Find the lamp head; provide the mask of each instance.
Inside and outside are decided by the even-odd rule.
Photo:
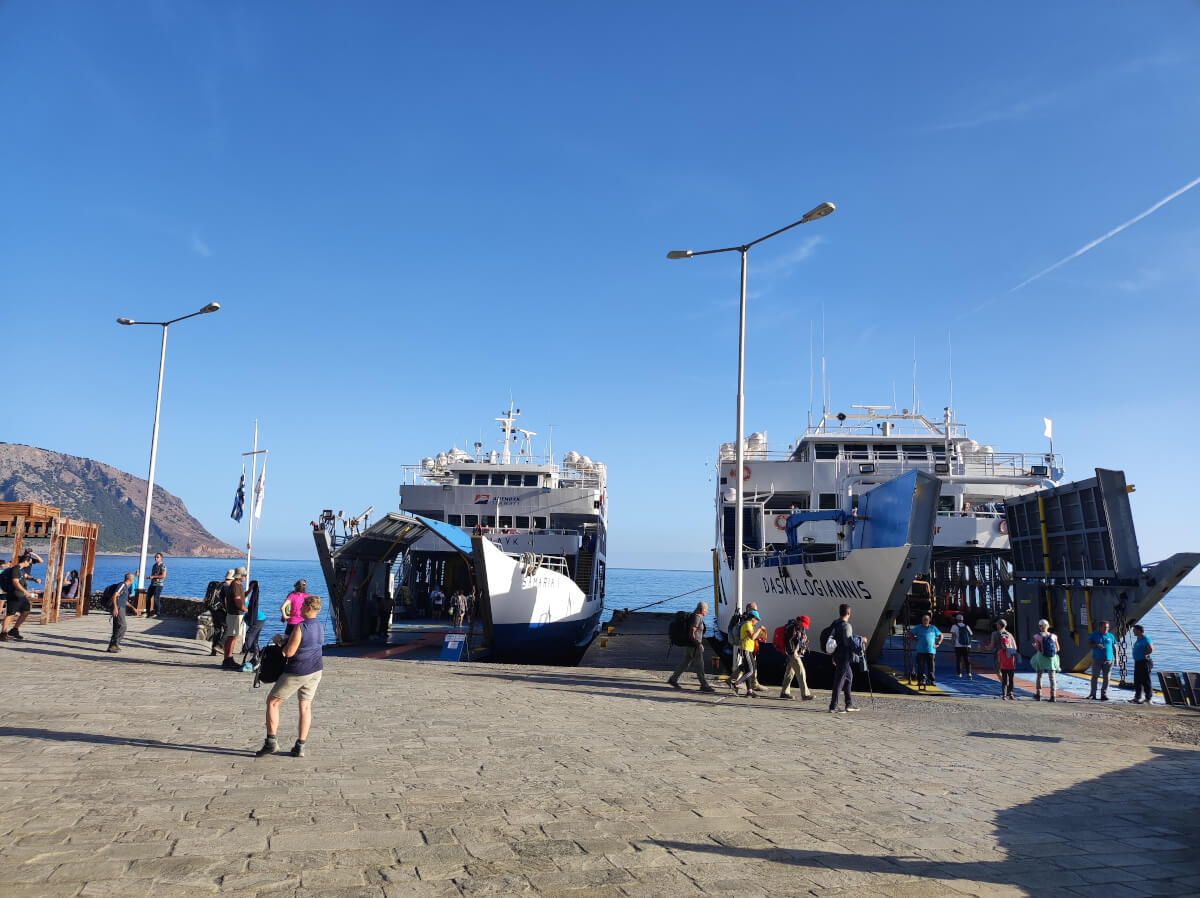
[[[678,259],[691,258],[694,253],[690,250],[677,250],[668,252],[667,257],[669,259]]]
[[[824,202],[819,205],[805,214],[802,218],[801,221],[806,223],[826,216],[835,211],[835,204],[828,202]]]
[[[209,313],[218,311],[221,307],[219,303],[215,302],[211,302],[205,306],[201,309],[201,313]]]
[[[136,323],[133,319],[122,317],[116,319],[118,324],[125,325],[132,325]]]

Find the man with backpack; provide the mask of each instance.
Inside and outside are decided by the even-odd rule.
[[[681,644],[675,641],[681,637],[686,641],[682,643],[684,654],[682,661],[668,680],[668,684],[676,689],[682,689],[678,681],[680,676],[688,669],[694,669],[699,679],[701,692],[711,693],[716,691],[707,681],[703,663],[703,641],[706,629],[704,619],[709,609],[705,602],[699,602],[694,611],[684,623],[685,634],[673,634],[672,643]]]
[[[809,701],[815,697],[807,685],[806,673],[802,658],[807,653],[808,643],[807,632],[811,621],[807,615],[799,615],[787,624],[784,633],[784,652],[786,660],[780,699],[792,699],[791,690],[793,679],[798,681],[802,700]]]
[[[850,624],[851,606],[844,603],[839,606],[839,619],[830,626],[825,649],[833,642],[832,660],[835,667],[834,684],[829,707],[829,713],[840,713],[855,712],[859,710],[853,703],[852,693],[853,677],[853,665],[857,652],[857,648],[853,640],[853,632]],[[844,710],[837,707],[839,690],[844,696]]]
[[[960,613],[956,618],[956,622],[951,629],[951,641],[954,647],[955,655],[956,675],[961,678],[965,675],[967,679],[972,679],[970,654],[973,638],[973,628],[964,622],[964,616]]]
[[[226,624],[225,597],[229,587],[233,580],[235,572],[232,568],[226,571],[223,584],[209,596],[208,607],[211,616],[213,628],[212,633],[210,657],[218,655],[218,647],[224,644]]]
[[[0,572],[0,584],[3,588],[6,607],[0,631],[0,641],[7,641],[11,638],[19,641],[24,639],[19,629],[29,615],[31,607],[29,591],[26,587],[28,572],[34,557],[30,554],[23,554],[17,561]],[[14,616],[17,620],[15,625],[10,630],[9,625]]]

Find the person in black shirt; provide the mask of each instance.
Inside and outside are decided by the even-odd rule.
[[[684,658],[667,682],[674,688],[682,689],[678,681],[682,673],[689,669],[695,669],[699,680],[701,692],[716,692],[706,679],[703,662],[703,641],[706,629],[704,619],[708,610],[707,603],[699,602],[688,622],[688,632],[691,644],[684,647]]]
[[[834,622],[831,635],[836,644],[833,659],[835,670],[834,684],[829,707],[830,713],[841,713],[857,711],[852,698],[853,669],[852,664],[855,653],[852,628],[850,624],[851,608],[850,604],[841,604],[839,608],[839,620]],[[844,709],[840,711],[837,706],[839,690],[844,694]]]

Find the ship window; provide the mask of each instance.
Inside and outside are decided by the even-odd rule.
[[[516,516],[515,523],[516,528],[526,530],[530,528],[530,518],[527,516]]]
[[[511,529],[513,526],[513,521],[512,516],[499,516],[499,527],[503,529]]]
[[[816,459],[821,460],[836,459],[838,456],[839,445],[834,443],[819,443],[815,445],[815,455]]]
[[[793,498],[793,503],[797,511],[807,511],[810,509],[811,495],[807,493],[803,494],[798,494]]]
[[[834,510],[838,508],[837,493],[821,493],[819,496],[819,510]]]
[[[922,444],[904,444],[903,449],[904,455],[906,460],[925,460],[927,456],[927,447]]]
[[[865,444],[846,444],[844,448],[847,457],[851,459],[865,460],[869,457],[868,452],[868,446]]]
[[[874,444],[874,451],[876,459],[881,460],[894,460],[898,458],[897,447],[895,444]]]
[[[458,481],[459,485],[472,485],[473,475],[470,473],[460,473],[458,476]]]
[[[946,461],[946,450],[944,444],[939,444],[931,447],[935,461]]]
[[[484,515],[481,520],[483,526],[488,527],[495,527],[495,515]]]
[[[501,486],[505,485],[505,475],[502,473],[493,473],[491,476],[491,485],[496,486]]]
[[[955,509],[955,497],[952,495],[940,495],[938,501],[938,512],[953,512]]]
[[[447,519],[447,523],[454,526],[461,526],[461,515],[457,514],[448,514]]]
[[[518,474],[509,474],[507,477],[507,486],[522,486],[522,475]]]
[[[547,529],[547,518],[535,516],[533,519],[535,529],[540,529],[542,530]]]
[[[537,486],[539,481],[539,475],[535,474],[525,474],[523,477],[523,486]]]
[[[474,483],[478,486],[484,486],[488,485],[489,481],[489,475],[485,473],[481,474],[476,474]]]
[[[463,516],[463,526],[470,527],[475,527],[478,523],[478,516],[473,514],[467,514]]]
[[[808,445],[802,445],[798,452],[798,461],[805,462],[809,460],[809,449]]]

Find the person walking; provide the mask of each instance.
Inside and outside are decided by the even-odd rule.
[[[211,595],[207,601],[213,628],[212,632],[210,657],[218,655],[218,647],[222,647],[224,643],[226,624],[225,596],[233,581],[235,570],[229,569],[225,573],[224,581]]]
[[[856,651],[850,619],[852,610],[850,605],[844,603],[839,606],[839,618],[831,626],[830,637],[835,643],[832,660],[835,669],[834,682],[829,708],[829,713],[840,713],[855,712],[859,710],[853,703],[852,691],[853,679],[853,663]],[[840,710],[837,706],[839,691],[844,695],[844,708]]]
[[[28,617],[31,609],[31,594],[27,587],[29,569],[35,556],[26,553],[0,573],[0,584],[3,588],[6,605],[5,612],[0,630],[0,641],[7,641],[11,638],[20,641],[24,639],[19,629]],[[16,617],[16,623],[10,628],[10,622]]]
[[[746,682],[746,697],[756,697],[757,693],[754,687],[757,672],[756,657],[757,647],[764,631],[758,611],[752,609],[747,612],[746,618],[739,629],[738,657],[740,674],[727,685],[737,695],[740,683]]]
[[[922,615],[921,624],[912,628],[909,635],[916,642],[915,663],[919,690],[936,684],[934,673],[937,647],[942,640],[943,635],[931,622],[931,616],[928,612]]]
[[[136,617],[137,611],[136,607],[131,602],[133,592],[135,575],[130,572],[125,574],[123,581],[118,588],[112,595],[110,611],[112,618],[112,637],[106,652],[115,653],[120,653],[120,644],[127,630],[126,612],[130,610]]]
[[[999,629],[1000,637],[998,641],[997,658],[1001,687],[1001,699],[1015,700],[1014,691],[1015,666],[1017,651],[1016,639],[1007,631],[1006,626]]]
[[[161,617],[161,597],[165,582],[166,566],[163,562],[164,555],[157,552],[154,556],[154,563],[148,578],[148,585],[146,593],[146,605],[145,614],[147,618],[156,616]]]
[[[466,600],[461,590],[456,590],[451,600],[451,608],[453,616],[453,623],[456,628],[461,628],[463,623],[466,609]]]
[[[233,579],[225,592],[225,609],[226,613],[223,669],[240,671],[241,667],[232,657],[234,646],[240,633],[246,610],[246,596],[244,582],[248,572],[245,567],[241,566],[235,569]]]
[[[784,638],[786,662],[780,698],[787,700],[792,699],[791,691],[793,680],[798,681],[802,700],[809,701],[814,698],[812,691],[808,687],[803,658],[808,649],[808,629],[811,621],[807,615],[800,615],[786,625]]]
[[[998,680],[1000,678],[1000,660],[1001,650],[1003,646],[1004,638],[1007,634],[1007,623],[1005,619],[1001,618],[994,622],[994,628],[988,643],[986,650],[993,655],[994,671]]]
[[[715,692],[714,688],[708,683],[704,669],[703,658],[704,647],[703,642],[706,630],[705,617],[709,609],[705,602],[699,602],[688,620],[688,637],[691,643],[684,647],[683,659],[667,682],[675,689],[683,689],[678,681],[680,676],[689,669],[695,670],[700,684],[700,691],[710,693]]]
[[[294,584],[292,592],[288,594],[281,606],[281,619],[285,624],[284,638],[290,637],[292,631],[303,621],[302,609],[304,600],[307,596],[307,580],[301,579]]]
[[[258,758],[274,753],[278,749],[277,738],[280,705],[294,694],[298,696],[299,709],[298,738],[291,751],[293,757],[303,757],[311,723],[311,706],[323,672],[322,648],[324,640],[323,626],[316,618],[321,608],[321,597],[309,595],[304,597],[301,607],[301,621],[286,639],[276,634],[272,642],[280,644],[286,661],[285,668],[268,695],[266,710],[266,736],[263,746],[254,754]]]
[[[243,642],[243,652],[241,668],[243,672],[251,672],[257,664],[259,653],[259,641],[266,619],[266,615],[262,610],[259,595],[259,581],[250,581],[246,602],[247,608],[245,618],[247,622],[247,627]]]
[[[1044,619],[1038,621],[1038,632],[1033,637],[1035,652],[1030,661],[1036,673],[1034,701],[1040,701],[1043,673],[1047,674],[1049,689],[1049,702],[1056,701],[1056,672],[1061,669],[1060,654],[1061,649],[1057,636],[1049,631],[1049,622]]]
[[[1092,673],[1089,700],[1097,700],[1096,688],[1098,680],[1102,681],[1099,701],[1109,701],[1107,694],[1115,649],[1115,635],[1110,632],[1110,621],[1103,620],[1098,623],[1098,630],[1089,634],[1089,643],[1092,648]]]
[[[955,653],[956,674],[961,679],[964,675],[968,679],[972,679],[970,652],[973,640],[973,630],[971,626],[965,623],[963,614],[957,614],[956,622],[951,629],[951,640]]]
[[[1153,647],[1151,640],[1146,636],[1144,626],[1135,623],[1133,630],[1135,641],[1132,648],[1134,663],[1134,683],[1135,693],[1131,703],[1140,704],[1143,700],[1139,697],[1144,693],[1144,703],[1153,704],[1153,689],[1151,685],[1151,672],[1153,665],[1151,658]]]

